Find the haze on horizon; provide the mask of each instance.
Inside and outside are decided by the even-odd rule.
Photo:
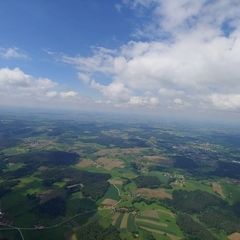
[[[235,119],[239,118],[240,99],[240,2],[235,0],[111,0],[68,1],[64,0],[52,1],[43,0],[37,1],[26,1],[11,0],[0,2],[0,107],[24,107],[56,109],[72,109],[81,111],[100,111],[168,115],[191,117],[202,117]]]

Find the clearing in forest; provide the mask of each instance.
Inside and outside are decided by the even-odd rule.
[[[96,163],[105,169],[110,171],[111,170],[115,168],[124,168],[124,163],[121,161],[117,159],[113,159],[105,157],[101,157],[97,159]]]
[[[109,208],[110,208],[116,205],[117,203],[117,201],[113,199],[106,198],[105,200],[104,198],[104,201],[102,203],[103,206]]]
[[[240,240],[240,233],[236,232],[228,236],[228,239],[231,240]]]
[[[79,168],[80,167],[83,168],[90,167],[94,165],[94,161],[88,159],[84,159],[82,160],[78,163]]]
[[[167,199],[172,199],[172,195],[166,192],[163,188],[153,189],[144,188],[141,188],[137,189],[135,193],[138,195],[140,195],[144,197],[150,198]]]
[[[225,196],[222,188],[220,184],[216,182],[214,182],[213,184],[212,182],[212,186],[213,192],[214,192],[218,194],[223,198],[225,198]]]

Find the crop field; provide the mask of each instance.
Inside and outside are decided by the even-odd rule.
[[[224,135],[220,143],[219,131],[214,130],[209,137],[209,131],[198,127],[194,130],[188,131],[181,126],[141,125],[119,125],[115,123],[103,123],[99,120],[95,123],[73,121],[41,120],[31,121],[25,118],[21,120],[11,119],[6,122],[0,122],[0,136],[7,136],[9,140],[0,142],[0,222],[20,228],[30,228],[31,230],[21,229],[25,240],[38,239],[57,240],[85,240],[92,239],[103,240],[107,239],[122,240],[171,240],[190,239],[194,238],[208,240],[239,240],[240,226],[240,192],[239,181],[240,177],[236,161],[239,151],[234,145],[226,147],[223,143],[225,138],[230,138],[232,133],[220,131]],[[15,230],[4,230],[0,226],[0,238],[11,240],[20,239],[20,234]]]

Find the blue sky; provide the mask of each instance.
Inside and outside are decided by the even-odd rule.
[[[0,1],[0,104],[6,106],[22,106],[64,108],[118,111],[163,112],[173,112],[181,114],[190,114],[197,111],[199,115],[213,111],[228,112],[240,112],[240,71],[239,67],[240,57],[240,2],[236,0],[130,0],[69,0],[41,0],[37,1],[25,0]]]
[[[11,67],[20,66],[26,71],[36,75],[47,76],[51,78],[56,78],[59,82],[69,81],[77,88],[77,81],[70,81],[75,77],[75,73],[70,69],[65,67],[63,64],[52,61],[44,50],[47,50],[58,53],[64,52],[66,54],[82,54],[86,55],[90,54],[91,46],[117,47],[125,42],[129,41],[131,33],[135,24],[132,18],[133,13],[127,8],[120,13],[116,9],[115,5],[118,1],[111,1],[110,5],[108,0],[99,1],[99,0],[84,1],[74,0],[69,1],[63,0],[57,0],[51,1],[47,0],[35,1],[25,1],[11,0],[7,1],[1,1],[0,6],[0,46],[4,48],[9,48],[16,46],[29,54],[32,61],[7,61],[1,60],[1,65],[5,65]]]

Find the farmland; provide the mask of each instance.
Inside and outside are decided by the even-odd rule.
[[[136,123],[123,124],[101,120],[66,120],[54,118],[48,119],[37,116],[30,119],[25,116],[14,117],[8,116],[0,116],[0,137],[10,139],[7,143],[0,141],[0,224],[0,238],[12,239],[21,239],[20,231],[25,240],[35,239],[86,240],[98,239],[131,240],[137,239],[141,240],[150,239],[170,240],[191,239],[201,239],[238,240],[240,231],[240,180],[234,164],[238,161],[239,151],[235,141],[231,146],[223,141],[227,138],[231,138],[235,133],[228,129],[220,133],[217,128],[204,129],[199,127],[188,129],[181,126],[153,123],[151,125]],[[226,171],[220,171],[224,166]]]

